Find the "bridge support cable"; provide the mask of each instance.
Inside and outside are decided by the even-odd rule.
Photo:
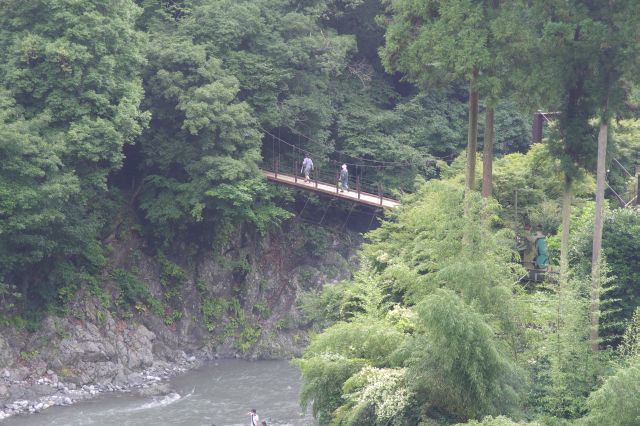
[[[311,194],[309,193],[307,193],[305,202],[302,209],[301,209],[299,213],[297,213],[296,218],[300,220],[303,220],[302,215],[304,212],[309,202]]]
[[[319,223],[319,225],[322,225],[323,222],[330,207],[334,200],[335,199],[331,199],[327,205],[327,207],[326,207],[322,217]]]
[[[346,229],[349,219],[356,205],[355,203],[352,203],[347,216],[341,228],[342,229]]]
[[[372,213],[368,228],[369,231],[372,227],[373,221],[376,217],[378,212],[378,209],[374,209]]]

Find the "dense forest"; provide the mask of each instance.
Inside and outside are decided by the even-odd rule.
[[[366,239],[354,279],[302,295],[298,303],[316,332],[303,356],[295,361],[303,374],[302,406],[309,406],[320,425],[553,424],[635,425],[640,421],[640,211],[635,206],[640,165],[640,4],[635,0],[513,0],[3,0],[0,9],[0,325],[34,330],[45,315],[61,315],[80,291],[102,299],[110,310],[103,283],[114,236],[125,228],[144,240],[146,249],[162,260],[178,251],[197,252],[223,246],[238,227],[252,227],[262,237],[290,221],[303,194],[268,183],[259,169],[275,161],[274,143],[282,140],[311,155],[316,167],[336,171],[343,162],[365,172],[403,202]],[[515,242],[526,224],[547,235],[554,279],[528,283]],[[163,303],[129,286],[115,299],[134,307]],[[532,116],[546,110],[542,143],[532,143]],[[331,215],[346,215],[348,206],[336,204]],[[313,196],[306,201],[319,208],[325,201]]]

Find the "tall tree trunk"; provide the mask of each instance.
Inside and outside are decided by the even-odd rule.
[[[486,106],[485,127],[484,135],[483,158],[483,169],[482,192],[482,196],[486,198],[490,197],[492,193],[492,171],[493,149],[494,125],[494,110],[492,107]]]
[[[569,248],[570,226],[571,214],[572,192],[572,179],[565,174],[565,180],[563,189],[562,210],[562,225],[561,239],[560,262],[560,285],[566,282],[569,265],[568,256]]]
[[[568,254],[569,250],[571,211],[572,195],[572,180],[569,176],[565,174],[564,181],[562,203],[562,213],[560,259],[560,267],[559,282],[557,292],[558,299],[557,308],[556,326],[557,340],[557,349],[559,352],[561,347],[560,330],[563,325],[564,309],[563,311],[565,292],[567,287],[569,264]]]
[[[475,167],[476,157],[477,135],[478,112],[479,96],[479,92],[475,87],[477,78],[479,73],[477,69],[474,68],[473,77],[470,83],[469,108],[468,136],[467,153],[466,187],[470,190],[473,190],[475,186]]]
[[[599,305],[601,281],[601,255],[602,237],[604,220],[604,205],[606,153],[608,138],[608,122],[605,111],[605,117],[601,121],[598,139],[597,170],[596,175],[596,199],[592,253],[592,286],[590,312],[591,322],[591,346],[593,351],[598,351],[599,347],[598,343],[599,337]]]

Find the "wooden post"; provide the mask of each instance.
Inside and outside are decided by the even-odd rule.
[[[275,165],[274,169],[275,177],[276,178],[278,177],[279,163],[279,154],[278,157],[275,161]]]
[[[539,143],[542,141],[543,123],[543,115],[540,113],[535,113],[533,118],[532,135],[532,144]]]
[[[358,199],[360,199],[361,192],[360,183],[360,177],[358,174],[356,177],[356,187],[357,191]]]
[[[278,173],[279,170],[281,154],[281,142],[279,138],[278,140],[278,153],[276,167],[276,178]]]

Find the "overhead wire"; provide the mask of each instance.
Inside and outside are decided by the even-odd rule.
[[[359,160],[363,162],[373,162],[384,165],[405,165],[412,162],[402,161],[389,161],[370,159],[365,158],[352,155],[340,150],[334,149],[334,152]],[[322,146],[326,146],[325,144],[310,137],[306,135],[297,129],[287,125],[287,128],[296,134],[315,144]],[[442,160],[447,160],[458,154],[453,153],[442,157],[431,154],[424,154],[418,155],[421,157],[427,157],[434,158]]]
[[[333,149],[333,152],[360,162],[361,163],[353,163],[348,161],[340,162],[349,166],[356,166],[361,168],[365,167],[376,168],[381,168],[387,166],[400,166],[413,165],[419,163],[416,161],[388,161],[369,159],[352,155],[340,150]],[[313,152],[295,145],[268,131],[258,124],[258,126],[265,134],[294,149],[306,154],[310,155],[317,154]],[[326,145],[309,137],[294,129],[288,126],[287,126],[291,131],[317,145],[326,147]],[[436,159],[445,160],[452,158],[455,154],[451,154],[445,157],[441,157],[430,154],[425,154],[420,157],[426,157],[430,160]],[[363,163],[375,163],[373,164],[361,164]]]

